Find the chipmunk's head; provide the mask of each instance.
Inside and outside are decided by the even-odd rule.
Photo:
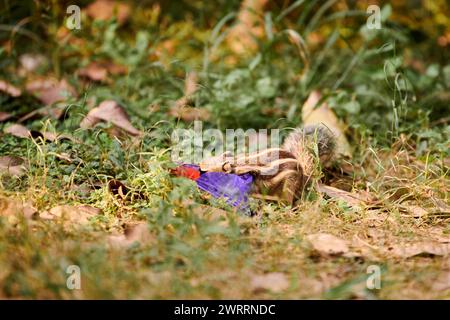
[[[322,166],[327,166],[333,158],[335,153],[336,143],[334,135],[330,129],[323,125],[310,125],[300,129],[296,129],[288,135],[283,144],[282,148],[297,156],[298,156],[305,152],[311,152],[319,157],[320,162]]]

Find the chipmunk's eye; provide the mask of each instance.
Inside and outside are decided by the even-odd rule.
[[[222,166],[223,171],[229,173],[232,171],[232,167],[230,163],[229,162],[225,162]]]

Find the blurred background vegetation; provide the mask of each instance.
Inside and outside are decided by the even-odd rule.
[[[251,0],[181,1],[120,1],[76,1],[82,10],[81,30],[68,30],[65,25],[68,15],[65,10],[74,1],[18,1],[0,0],[0,76],[20,86],[28,79],[16,71],[20,68],[20,56],[26,53],[37,53],[46,57],[48,61],[36,72],[67,79],[80,91],[99,98],[113,97],[126,103],[128,110],[144,128],[168,117],[170,103],[183,95],[184,78],[188,72],[195,71],[198,75],[199,88],[191,102],[192,106],[207,110],[209,117],[203,117],[207,124],[224,128],[254,128],[300,126],[301,105],[312,90],[319,89],[337,114],[349,126],[348,135],[355,141],[362,137],[373,137],[375,143],[389,143],[401,133],[408,133],[420,146],[447,153],[450,73],[450,5],[446,0],[380,1],[331,0],[327,1]],[[94,83],[87,86],[77,81],[76,70],[93,61],[112,61],[127,68],[126,77],[116,77],[112,83]],[[381,7],[382,29],[369,31],[365,23],[368,16],[366,9],[371,3]],[[108,3],[115,8],[111,17],[102,17],[102,7],[92,7],[97,2]],[[17,106],[3,101],[2,108],[10,111]],[[149,105],[158,106],[158,112],[149,112]],[[246,16],[244,6],[251,7]]]

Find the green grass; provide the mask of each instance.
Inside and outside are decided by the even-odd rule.
[[[200,14],[191,19],[181,19],[176,8],[170,8],[156,21],[145,17],[153,12],[148,8],[139,10],[124,27],[115,23],[83,20],[83,28],[64,40],[57,40],[57,31],[63,21],[62,4],[36,8],[30,3],[26,12],[9,10],[0,24],[13,27],[21,16],[47,14],[45,20],[34,21],[28,28],[36,41],[17,33],[12,52],[0,47],[0,78],[22,87],[26,81],[18,72],[20,54],[34,50],[46,57],[49,62],[35,73],[65,77],[77,90],[79,96],[62,103],[66,113],[61,121],[46,117],[33,118],[24,123],[29,129],[70,135],[77,139],[53,142],[20,138],[0,134],[0,156],[13,155],[28,159],[27,173],[19,178],[0,173],[0,298],[26,299],[149,298],[153,299],[180,298],[244,299],[279,298],[367,299],[450,298],[449,288],[437,290],[434,286],[448,269],[448,256],[421,255],[403,259],[391,253],[389,247],[407,243],[449,241],[449,172],[450,128],[448,121],[449,59],[426,44],[415,43],[407,28],[386,17],[383,29],[375,33],[360,27],[365,15],[346,20],[334,19],[333,10],[316,17],[320,5],[302,4],[297,15],[283,18],[286,8],[274,8],[264,21],[276,27],[273,36],[259,39],[257,52],[247,58],[231,54],[222,37],[232,26],[226,15],[239,7],[234,1],[219,14],[212,8],[196,5],[185,10]],[[185,75],[191,70],[198,74],[198,89],[190,103],[208,110],[211,115],[203,124],[204,128],[289,128],[301,125],[301,106],[312,90],[319,88],[332,109],[348,126],[348,138],[354,148],[351,174],[326,179],[347,190],[365,190],[378,199],[377,207],[354,209],[344,203],[324,198],[313,189],[309,197],[293,208],[251,200],[257,216],[252,218],[241,215],[220,201],[205,197],[192,182],[170,176],[170,135],[174,128],[189,128],[193,124],[168,116],[169,107],[183,95]],[[79,123],[92,107],[107,98],[122,103],[134,126],[145,133],[140,139],[111,137],[112,125],[103,123],[89,130],[79,129]],[[61,205],[87,205],[101,209],[102,213],[85,224],[66,225],[63,220],[23,219],[18,210],[12,214],[7,209],[13,199],[29,203],[40,213]],[[88,84],[75,75],[75,71],[93,60],[109,60],[128,67],[127,75],[111,75],[109,82]],[[306,239],[307,235],[320,232],[333,234],[347,241],[354,256],[329,257],[317,255]],[[18,117],[43,105],[27,93],[15,99],[0,93],[0,109]],[[278,292],[254,288],[251,284],[254,275],[281,271],[290,285]],[[111,237],[123,234],[128,227],[140,222],[147,224],[148,237],[122,247],[111,246]],[[319,46],[308,43],[308,60],[301,59],[296,43],[289,40],[286,29],[296,30],[305,40],[313,31],[322,34],[325,41]],[[383,267],[381,290],[368,290],[365,285],[369,265]],[[79,265],[82,290],[69,290],[66,285],[68,265]],[[112,178],[122,181],[131,190],[126,200],[111,193],[107,184]],[[400,209],[407,204],[423,207],[429,214],[418,219]],[[411,56],[425,65],[424,73],[410,67]],[[0,123],[1,131],[16,120]],[[12,36],[0,30],[4,41]],[[170,43],[175,50],[164,50]]]

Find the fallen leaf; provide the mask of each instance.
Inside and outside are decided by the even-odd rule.
[[[76,97],[77,94],[74,88],[64,79],[59,81],[53,78],[48,78],[44,79],[36,79],[28,82],[26,86],[26,90],[30,93],[34,95],[42,102],[47,105],[51,105],[57,102],[67,100],[67,98],[72,96]]]
[[[49,117],[56,120],[60,120],[64,114],[66,110],[66,106],[64,105],[60,106],[56,105],[57,106],[44,106],[46,107],[36,109],[22,116],[17,122],[22,123],[31,119],[37,118],[40,117]]]
[[[95,62],[92,62],[87,66],[78,70],[78,75],[84,77],[85,77],[93,81],[99,81],[97,82],[105,81],[107,78],[108,72],[107,68],[106,68]]]
[[[257,48],[257,43],[256,38],[261,38],[264,34],[263,22],[261,18],[264,14],[264,8],[268,0],[243,0],[237,18],[237,22],[230,31],[227,36],[226,41],[232,51],[237,54],[241,54],[254,52]]]
[[[14,48],[13,42],[10,38],[9,40],[4,41],[1,46],[1,47],[6,53],[11,54],[12,52],[13,46]]]
[[[125,235],[128,241],[135,241],[144,242],[148,240],[152,240],[153,239],[149,231],[148,224],[144,222],[129,226],[125,229]]]
[[[419,218],[428,215],[428,213],[426,210],[419,206],[415,205],[403,205],[399,207],[400,209],[401,210],[407,212],[408,214],[409,215],[415,218]]]
[[[444,291],[450,289],[450,271],[443,271],[433,283],[432,288],[433,291]]]
[[[102,62],[101,65],[105,67],[110,74],[115,75],[124,75],[128,73],[128,69],[126,66],[118,64],[109,61],[107,62]]]
[[[46,57],[40,54],[39,54],[25,53],[27,54],[22,54],[19,58],[19,60],[23,69],[27,72],[32,72],[34,71],[46,62]]]
[[[0,111],[0,122],[4,122],[12,118],[13,116],[9,113]]]
[[[108,241],[111,246],[117,248],[122,248],[127,247],[131,245],[136,242],[147,243],[154,241],[155,237],[150,233],[147,223],[143,222],[137,224],[126,227],[124,234],[118,235],[112,235],[108,237]]]
[[[254,292],[263,291],[267,290],[272,292],[277,293],[281,292],[285,290],[289,287],[289,281],[284,273],[277,272],[274,272],[261,275],[255,275],[251,277],[250,286]]]
[[[3,80],[0,80],[0,92],[3,92],[13,97],[19,97],[22,93],[22,91],[18,88],[7,82]]]
[[[31,133],[25,126],[18,124],[13,124],[4,129],[4,132],[8,134],[10,134],[17,137],[25,138],[29,138],[31,137]]]
[[[13,176],[20,176],[24,174],[26,170],[25,164],[25,160],[19,157],[13,156],[4,156],[0,157],[0,172],[5,172]]]
[[[119,24],[126,22],[130,14],[131,10],[129,5],[124,3],[120,3],[119,1],[103,0],[98,0],[87,6],[86,11],[88,16],[95,20],[108,20],[115,16]]]
[[[25,203],[23,206],[23,214],[26,219],[33,219],[36,215],[37,217],[38,212],[35,208],[28,203]]]
[[[23,202],[19,200],[11,198],[0,197],[0,216],[12,216],[21,215],[27,219],[31,219],[36,215],[37,211],[32,205],[26,202]]]
[[[31,138],[36,139],[40,138],[47,141],[53,142],[57,140],[69,140],[75,142],[80,142],[70,136],[62,134],[57,134],[53,132],[47,132],[49,131],[41,132],[32,130],[28,130],[25,126],[18,124],[14,124],[4,129],[5,134],[10,134],[17,137],[24,138]]]
[[[44,140],[52,142],[58,141],[65,140],[71,141],[77,143],[82,143],[79,140],[69,135],[65,134],[59,134],[54,132],[46,131],[42,131],[44,132],[39,132],[40,135]]]
[[[170,115],[176,118],[182,119],[183,121],[190,122],[197,120],[206,121],[210,119],[210,114],[208,110],[204,108],[190,107],[184,106],[180,106],[174,105],[169,111],[169,115]]]
[[[184,94],[187,98],[188,97],[192,95],[196,92],[197,88],[197,83],[198,77],[196,73],[194,72],[188,72],[186,76],[184,92]]]
[[[321,95],[319,91],[312,91],[302,108],[302,122],[304,126],[323,124],[332,131],[336,138],[336,149],[337,153],[347,156],[352,156],[352,150],[349,143],[344,134],[344,126],[330,108],[326,102],[323,103],[316,108],[317,103],[321,100]]]
[[[186,76],[184,92],[184,96],[176,101],[174,105],[170,109],[168,114],[174,117],[181,119],[184,121],[189,122],[196,120],[206,121],[210,118],[210,114],[208,110],[204,108],[192,107],[188,105],[193,95],[197,89],[197,74],[194,72],[189,72]]]
[[[321,193],[326,195],[332,199],[336,199],[344,201],[347,204],[352,207],[360,207],[367,203],[368,199],[362,195],[356,192],[352,193],[333,187],[321,184],[317,184],[317,190]]]
[[[123,75],[128,73],[128,70],[126,66],[116,64],[110,61],[101,61],[99,62],[92,62],[85,67],[78,70],[78,75],[89,79],[95,81],[101,82],[106,81],[109,74],[114,75]]]
[[[224,210],[219,208],[213,207],[206,205],[195,203],[191,200],[185,200],[182,205],[186,207],[190,205],[192,206],[192,211],[199,217],[207,221],[219,221],[218,224],[223,227],[227,227],[229,224],[227,217],[227,212]]]
[[[161,110],[161,106],[158,104],[150,104],[147,108],[148,112],[153,113],[159,112]]]
[[[347,253],[349,249],[345,241],[333,235],[324,233],[320,233],[316,234],[311,234],[306,237],[307,241],[311,244],[312,248],[319,253],[325,255],[339,255]]]
[[[61,205],[53,208],[48,211],[40,212],[40,218],[47,220],[61,219],[64,220],[64,227],[70,227],[73,225],[84,225],[88,223],[89,219],[97,215],[101,214],[101,209],[86,205],[79,205],[75,206],[67,205]]]
[[[409,244],[402,244],[396,245],[389,247],[387,252],[397,257],[404,258],[410,258],[416,256],[447,256],[450,252],[450,243],[444,243],[427,241]]]
[[[310,32],[307,37],[308,46],[309,45],[315,47],[319,45],[323,44],[326,39],[320,32]]]
[[[450,213],[450,205],[449,205],[444,201],[438,198],[433,195],[433,196],[430,197],[431,201],[433,202],[436,207],[437,208],[438,208],[440,212],[445,212]],[[450,168],[450,165],[448,165],[449,166]]]
[[[5,216],[14,215],[20,213],[22,210],[22,205],[19,201],[7,198],[0,197],[0,216]]]
[[[69,163],[73,163],[74,159],[72,159],[68,153],[62,153],[60,154],[56,153],[52,153],[52,155],[53,155],[57,158],[61,160],[65,161]]]
[[[99,106],[91,110],[83,120],[81,121],[80,126],[81,128],[85,129],[94,127],[98,122],[103,121],[112,123],[112,124],[134,136],[138,136],[142,134],[142,132],[133,127],[125,110],[116,102],[112,100],[106,100],[101,102]]]

